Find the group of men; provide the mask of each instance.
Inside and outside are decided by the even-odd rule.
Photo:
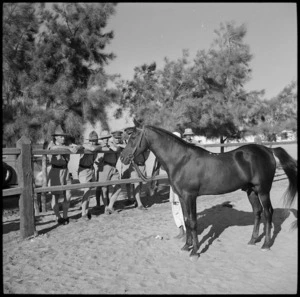
[[[47,149],[57,149],[68,148],[70,152],[77,153],[81,152],[78,167],[78,178],[80,183],[87,183],[95,181],[103,182],[117,180],[124,178],[129,179],[139,178],[138,174],[132,164],[126,165],[122,164],[119,157],[121,152],[125,147],[130,136],[135,129],[135,126],[128,126],[122,130],[118,130],[111,133],[104,129],[99,136],[96,131],[90,132],[87,143],[80,145],[66,145],[65,140],[68,135],[59,126],[52,135],[53,139]],[[51,156],[51,168],[48,177],[48,186],[65,185],[68,174],[68,163],[70,158],[70,154],[60,155],[52,155]],[[109,215],[115,212],[114,208],[114,204],[121,192],[121,184],[115,184],[108,186],[96,187],[96,207],[100,209],[100,200],[101,196],[105,209],[105,213]],[[59,214],[58,201],[61,192],[57,191],[52,191],[52,208],[56,216],[56,219],[59,224],[69,224],[68,211],[71,196],[70,190],[62,191],[64,196],[63,209],[63,217]],[[126,184],[128,200],[126,202],[127,205],[133,205],[140,210],[146,210],[141,201],[141,195],[142,183],[136,183],[134,184]],[[91,214],[89,211],[89,204],[91,188],[83,188],[83,194],[81,211],[83,220],[91,220]],[[145,163],[149,156],[150,152],[149,150],[134,159],[140,170],[145,175],[146,169]],[[195,143],[193,139],[194,134],[191,128],[186,128],[183,134],[183,139],[191,143]],[[172,201],[174,205],[178,205],[179,201],[178,197],[174,197],[173,192]],[[176,212],[183,215],[180,208]],[[182,223],[180,223],[183,230]]]
[[[106,130],[102,131],[99,138],[97,133],[93,131],[89,134],[88,143],[82,146],[85,150],[94,152],[101,151],[101,153],[95,154],[81,154],[79,162],[78,176],[80,183],[85,183],[95,181],[103,182],[117,180],[124,178],[138,178],[138,174],[131,163],[127,166],[121,163],[119,158],[121,151],[126,147],[126,141],[134,130],[135,126],[125,127],[124,131],[118,130],[110,133]],[[100,201],[101,195],[105,208],[105,214],[111,214],[115,212],[114,207],[113,207],[121,192],[121,185],[115,184],[110,186],[96,187],[96,200],[97,208],[100,208]],[[128,205],[133,204],[140,210],[146,210],[141,201],[141,187],[142,183],[137,183],[132,186],[131,184],[126,184],[128,198],[127,203]],[[92,217],[88,210],[90,192],[91,188],[85,188],[82,201],[82,218],[88,220]],[[135,162],[143,173],[145,172],[145,164],[150,152],[146,152],[135,159]],[[99,145],[98,140],[102,140]]]

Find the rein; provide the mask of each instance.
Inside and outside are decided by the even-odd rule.
[[[143,136],[145,132],[144,128],[143,128],[141,133],[140,136],[139,140],[134,148],[132,153],[129,155],[132,155],[132,159],[134,157],[134,153],[135,153],[138,147],[139,146],[140,146],[142,139]]]
[[[149,144],[147,140],[145,135],[145,131],[144,128],[143,128],[138,141],[136,145],[133,150],[133,151],[130,155],[132,156],[131,160],[131,164],[133,165],[139,176],[144,182],[148,182],[153,181],[154,176],[155,177],[154,173],[159,169],[159,165],[158,167],[156,163],[156,167],[157,167],[154,171],[153,169],[153,173],[152,177],[148,178],[143,174],[139,168],[139,167],[134,161],[134,155],[137,149],[140,145],[143,137],[144,136],[148,144]]]

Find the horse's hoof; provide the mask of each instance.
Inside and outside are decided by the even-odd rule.
[[[180,249],[183,251],[190,251],[190,249],[194,246],[191,246],[193,245],[189,246],[186,244]]]
[[[255,240],[250,240],[248,243],[248,245],[255,245],[256,244]]]
[[[266,251],[270,251],[270,247],[263,247],[262,246],[261,251],[265,252]]]
[[[198,259],[200,255],[197,253],[193,253],[195,254],[191,254],[189,258],[192,262],[196,262]]]

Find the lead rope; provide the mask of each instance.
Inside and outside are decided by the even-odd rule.
[[[146,138],[145,131],[143,127],[140,137],[140,138],[132,153],[133,158],[132,156],[131,164],[133,165],[139,176],[144,182],[148,182],[153,181],[154,176],[150,177],[152,178],[147,178],[146,175],[143,174],[136,163],[135,163],[133,159],[134,159],[134,154],[137,149],[137,148],[140,144],[142,140],[142,137],[145,136],[145,138],[148,144],[149,146],[149,144]]]
[[[143,174],[139,168],[139,166],[133,161],[130,163],[133,165],[139,176],[144,182],[152,182],[154,179],[156,175],[154,175],[149,178],[145,177],[147,176]]]

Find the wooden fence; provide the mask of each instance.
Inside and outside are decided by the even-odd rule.
[[[47,186],[47,155],[70,154],[69,150],[49,150],[33,149],[30,140],[23,136],[17,143],[16,148],[3,148],[2,155],[17,155],[17,165],[18,187],[2,190],[2,196],[7,197],[7,196],[20,195],[19,203],[20,219],[20,235],[22,239],[27,238],[36,234],[34,219],[34,216],[39,213],[36,201],[38,193],[41,193],[42,212],[46,212],[46,193],[53,191],[71,190],[85,188],[90,188],[100,186],[107,186],[117,184],[124,184],[142,182],[141,178],[133,179],[124,179],[112,181],[69,184],[61,186]],[[41,187],[35,187],[34,181],[32,161],[34,155],[42,155],[43,183]],[[226,144],[209,144],[201,145],[204,147],[236,147],[250,143],[228,143]],[[264,142],[263,145],[276,145],[296,144],[296,141],[287,141],[283,142]],[[168,175],[158,175],[152,179],[157,180],[166,179]],[[93,152],[87,151],[75,154],[93,154]]]

